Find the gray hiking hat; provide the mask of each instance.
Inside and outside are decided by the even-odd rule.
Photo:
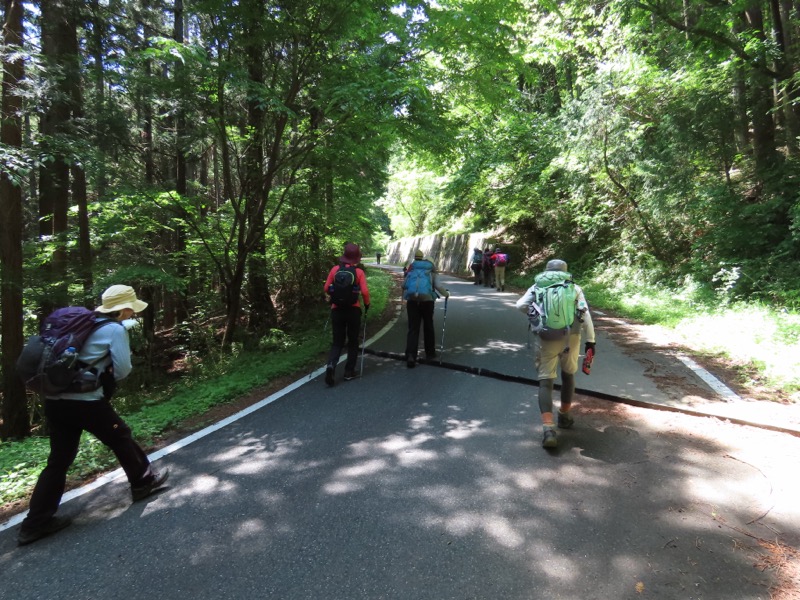
[[[560,271],[567,272],[567,263],[560,259],[553,259],[547,262],[546,271]]]

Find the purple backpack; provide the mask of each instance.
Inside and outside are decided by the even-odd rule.
[[[100,359],[89,365],[78,361],[78,353],[90,334],[98,328],[117,321],[110,319],[97,321],[97,313],[83,307],[65,307],[52,312],[42,323],[40,334],[29,338],[16,364],[16,371],[28,388],[46,396],[59,394],[66,391],[87,392],[101,386],[95,377],[95,383],[82,381],[84,373],[93,367]]]

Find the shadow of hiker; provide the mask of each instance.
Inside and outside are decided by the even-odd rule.
[[[645,442],[636,430],[628,427],[610,425],[601,430],[595,429],[575,430],[573,443],[577,447],[581,447],[580,455],[611,464],[640,463],[648,460]]]

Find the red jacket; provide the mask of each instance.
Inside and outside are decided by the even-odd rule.
[[[360,295],[363,300],[363,304],[366,306],[370,304],[370,296],[366,278],[364,271],[360,268],[356,268],[356,282],[360,289]],[[327,277],[324,287],[324,293],[327,294],[333,282],[334,277],[341,265],[335,265],[330,271]],[[358,299],[352,306],[360,306]],[[343,266],[355,266],[348,263],[343,263]],[[334,304],[331,308],[335,309],[337,308]]]

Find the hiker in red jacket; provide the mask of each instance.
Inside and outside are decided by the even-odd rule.
[[[494,265],[495,284],[497,291],[504,291],[506,267],[508,263],[508,255],[502,251],[501,247],[496,247],[495,251],[490,258]]]
[[[332,341],[326,369],[325,382],[329,387],[335,384],[335,370],[344,347],[347,345],[347,359],[345,365],[344,380],[348,381],[356,378],[355,368],[358,356],[360,322],[361,324],[361,304],[363,300],[365,318],[370,304],[370,296],[364,271],[357,267],[362,258],[360,247],[353,243],[348,243],[338,264],[329,271],[323,291],[330,296],[331,306]]]

